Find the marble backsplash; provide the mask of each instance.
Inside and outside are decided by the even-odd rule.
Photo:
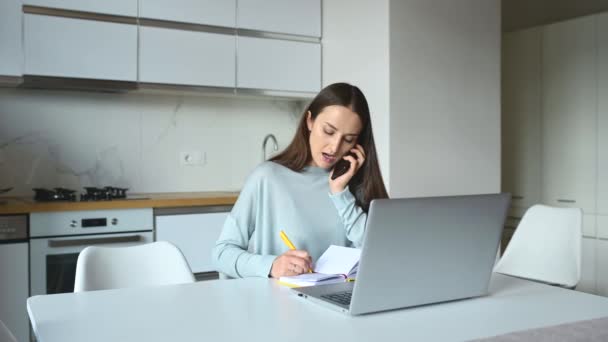
[[[131,94],[119,94],[16,89],[0,89],[0,188],[15,187],[8,195],[30,196],[34,187],[63,187],[80,190],[85,186],[109,186],[128,187],[130,193],[151,192],[230,191],[240,189],[250,171],[262,160],[261,146],[264,135],[271,133],[276,136],[280,149],[284,148],[291,140],[305,103],[271,98],[257,98]],[[196,165],[184,165],[180,159],[182,152],[200,152],[200,162]],[[272,146],[269,142],[267,150],[270,155]]]

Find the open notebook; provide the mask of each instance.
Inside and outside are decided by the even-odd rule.
[[[296,276],[280,277],[279,282],[290,287],[296,287],[309,286],[342,282],[356,277],[361,251],[360,249],[331,245],[319,258],[314,267],[314,273],[306,273]]]

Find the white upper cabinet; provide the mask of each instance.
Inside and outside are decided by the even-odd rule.
[[[321,37],[321,0],[239,0],[237,8],[237,27],[240,28],[263,31],[317,37]]]
[[[543,56],[542,65],[543,109],[542,136],[543,156],[542,160],[543,178],[542,186],[543,192],[543,202],[551,205],[581,207],[587,214],[596,212],[595,198],[596,180],[596,127],[597,111],[595,16],[591,16],[546,26],[543,33]]]
[[[143,18],[164,20],[189,23],[229,27],[234,28],[236,25],[236,0],[144,0],[140,0],[140,17]]]
[[[541,59],[541,28],[536,28],[503,35],[502,106],[502,168],[503,172],[502,183],[502,191],[512,193],[512,205],[527,208],[541,201]]]
[[[22,51],[21,16],[21,0],[2,0],[0,3],[0,62],[0,76],[21,76],[23,60]]]
[[[237,37],[238,42],[237,69],[237,88],[243,88],[303,92],[319,92],[321,83],[321,51],[320,44],[313,43],[246,37]]]
[[[24,19],[25,68],[24,73],[31,75],[82,78],[127,81],[137,81],[137,27],[133,25],[95,21],[25,14]]]
[[[599,214],[608,215],[608,13],[597,16],[597,26],[598,56],[597,60],[598,66],[598,151],[598,168],[597,177],[598,181],[597,190],[597,210]]]
[[[204,86],[235,87],[235,36],[219,34],[151,27],[140,27],[140,82]]]
[[[12,67],[12,74],[22,75],[139,82],[153,84],[216,87],[247,90],[251,89],[291,93],[304,93],[297,96],[307,96],[320,90],[321,84],[321,8],[321,0],[174,0],[4,0],[0,6],[0,20],[6,9],[14,12],[0,23],[0,61],[0,75],[11,73],[2,69]],[[14,1],[23,1],[30,7],[22,9]]]
[[[101,1],[97,0],[23,0],[23,5],[28,5],[52,8],[96,13],[125,16],[136,17],[137,15],[137,0],[105,0]]]

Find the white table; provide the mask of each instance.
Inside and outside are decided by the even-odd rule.
[[[608,299],[579,292],[553,287],[496,274],[492,278],[489,296],[473,299],[354,317],[348,316],[314,304],[296,296],[291,290],[266,279],[218,280],[181,285],[37,296],[27,299],[27,309],[39,342],[98,341],[311,341],[434,341],[459,341],[496,335],[521,330],[608,316]]]

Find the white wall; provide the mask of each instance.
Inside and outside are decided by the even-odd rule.
[[[391,195],[396,197],[464,194],[498,192],[500,187],[500,0],[422,0],[390,1],[390,173]]]
[[[500,190],[500,0],[462,0],[457,2],[446,0],[323,0],[323,85],[345,80],[359,86],[369,100],[380,164],[387,187],[392,197],[491,192]],[[89,185],[128,186],[135,192],[238,190],[248,173],[260,160],[260,144],[265,133],[275,133],[282,148],[290,142],[302,108],[290,102],[261,99],[132,95],[0,89],[0,187],[15,186],[14,194],[31,195],[30,188],[62,186],[74,188]],[[179,165],[179,151],[199,150],[206,154],[206,164],[197,167]]]
[[[0,89],[0,188],[12,186],[16,188],[9,195],[31,196],[33,187],[66,187],[81,191],[83,186],[122,186],[130,188],[130,192],[154,192],[239,190],[248,174],[261,160],[261,146],[263,137],[268,133],[276,134],[280,148],[284,148],[291,140],[301,113],[301,104],[271,99],[247,99],[231,97],[185,97],[135,94],[115,94],[8,89]],[[199,151],[205,155],[206,162],[199,166],[185,166],[180,164],[179,157],[181,151]]]
[[[323,36],[322,40],[323,48],[322,80],[324,86],[337,82],[347,82],[358,86],[363,92],[367,98],[371,113],[373,130],[381,169],[386,186],[390,190],[389,147],[389,26],[388,20],[389,0],[323,0]]]

